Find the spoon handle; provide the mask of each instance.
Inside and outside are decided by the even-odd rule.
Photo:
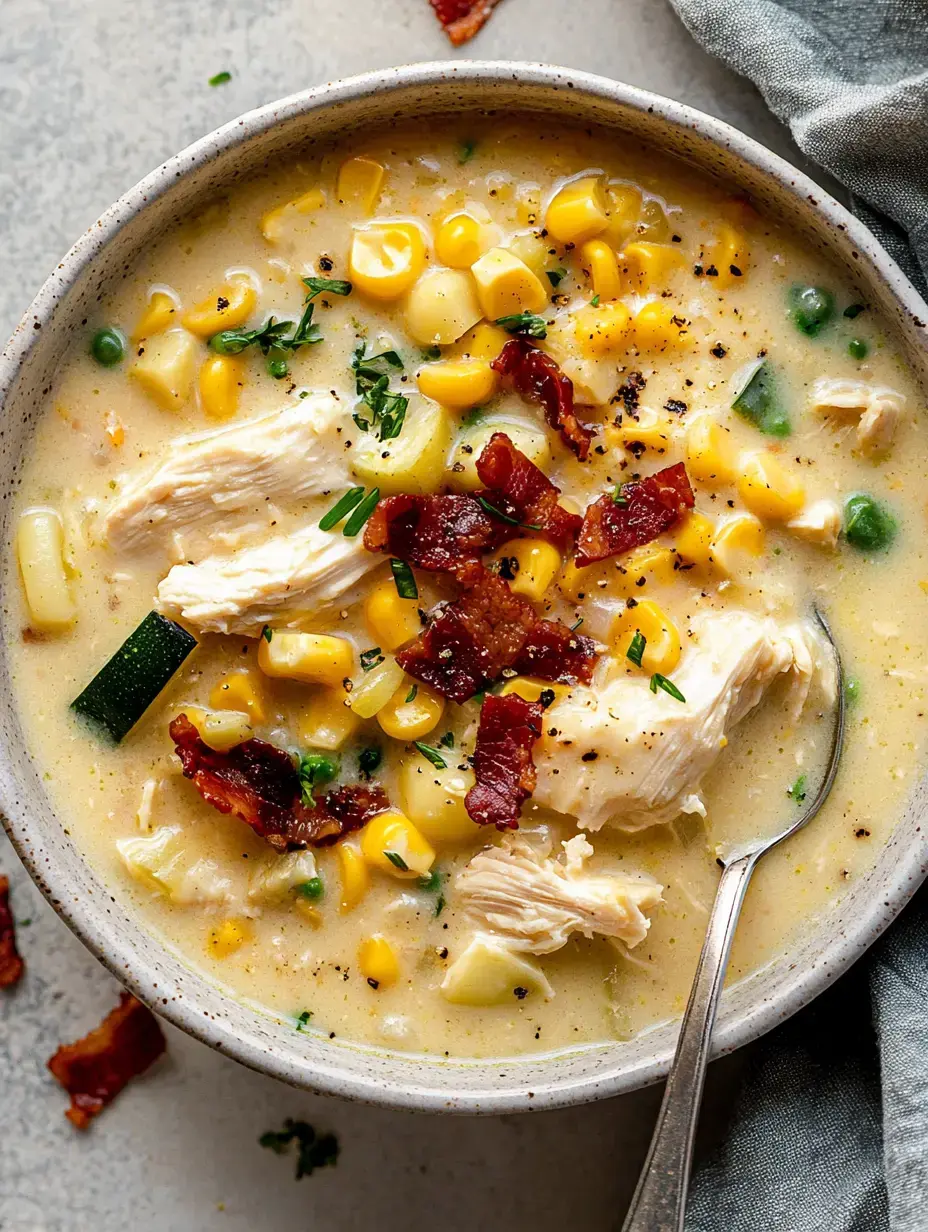
[[[686,1203],[694,1140],[714,1022],[736,924],[757,857],[754,852],[727,863],[720,880],[657,1121],[645,1163],[623,1227],[623,1232],[683,1232]]]

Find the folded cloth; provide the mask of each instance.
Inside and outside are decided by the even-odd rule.
[[[687,1232],[928,1232],[928,888],[922,890],[868,957],[821,998],[756,1045],[726,1142],[694,1175],[686,1222]],[[756,84],[805,154],[850,188],[854,210],[870,226],[924,294],[928,277],[928,0],[670,0],[692,34],[709,51]]]

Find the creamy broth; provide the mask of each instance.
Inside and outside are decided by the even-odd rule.
[[[591,834],[594,870],[654,879],[664,888],[645,939],[631,946],[576,934],[552,953],[518,952],[551,986],[515,987],[498,1005],[454,1004],[439,987],[479,927],[462,902],[454,878],[483,846],[508,842],[491,827],[475,827],[446,842],[428,825],[441,885],[366,863],[351,908],[339,843],[314,850],[321,898],[291,887],[275,901],[251,895],[256,870],[282,858],[235,816],[217,813],[180,772],[167,725],[180,712],[201,716],[216,707],[216,684],[245,671],[263,712],[251,715],[254,736],[305,753],[322,685],[269,677],[258,667],[261,628],[222,636],[180,616],[200,644],[118,747],[81,723],[67,707],[152,609],[160,582],[177,563],[245,549],[318,522],[350,485],[341,479],[300,500],[274,499],[272,513],[225,536],[220,509],[199,542],[146,531],[142,545],[118,551],[104,540],[104,520],[132,479],[150,473],[174,438],[249,421],[327,392],[338,401],[340,445],[352,461],[364,450],[351,356],[396,349],[405,366],[388,374],[409,405],[395,449],[427,420],[448,467],[427,490],[461,489],[462,476],[495,427],[533,445],[539,466],[579,511],[619,484],[686,461],[707,537],[747,509],[742,476],[754,456],[778,460],[805,507],[865,491],[891,510],[899,530],[882,552],[808,541],[760,498],[759,554],[694,547],[691,559],[676,553],[679,525],[651,544],[665,553],[650,570],[614,556],[575,575],[568,561],[535,606],[606,646],[593,686],[628,677],[648,696],[647,678],[627,657],[613,626],[627,599],[654,602],[680,633],[682,659],[663,675],[679,679],[702,629],[732,611],[782,627],[807,620],[813,600],[828,612],[853,682],[848,746],[834,793],[816,823],[765,860],[749,893],[732,956],[731,979],[747,975],[779,953],[871,863],[921,764],[928,644],[922,479],[925,444],[919,394],[885,327],[870,307],[851,316],[860,293],[792,235],[689,167],[600,133],[494,120],[441,135],[414,126],[367,134],[241,185],[151,245],[62,362],[17,493],[17,517],[45,507],[60,514],[74,623],[45,633],[23,599],[15,556],[9,555],[6,627],[25,736],[64,825],[127,911],[136,911],[184,958],[236,996],[309,1031],[391,1048],[476,1057],[548,1050],[630,1036],[682,1011],[717,881],[719,849],[790,820],[816,782],[831,734],[825,665],[798,720],[791,717],[788,680],[774,680],[757,709],[734,727],[701,785],[707,818],[689,814],[630,832],[609,824]],[[514,250],[546,290],[547,349],[573,379],[582,418],[598,427],[588,462],[578,462],[535,406],[504,385],[475,408],[442,408],[416,390],[420,368],[471,354],[486,367],[506,338],[501,329],[477,345],[471,333],[434,351],[408,334],[409,293],[378,301],[356,277],[350,296],[321,292],[314,313],[323,341],[276,355],[290,374],[275,380],[258,346],[249,346],[230,366],[233,415],[218,421],[224,376],[198,390],[196,372],[216,356],[196,337],[173,411],[132,374],[163,332],[135,336],[153,294],[169,292],[177,306],[167,330],[238,274],[257,292],[246,325],[301,319],[305,275],[348,280],[352,228],[389,218],[421,226],[430,270],[443,222],[459,211],[471,215],[477,246]],[[357,783],[360,750],[381,748],[374,779],[415,824],[415,774],[434,779],[433,767],[407,740],[389,738],[373,717],[360,722],[337,750],[343,783]],[[603,246],[622,253],[618,301],[592,251],[542,232],[560,188],[597,177],[611,187]],[[359,655],[378,646],[365,613],[372,588],[393,584],[386,556],[331,607],[267,622],[349,640],[355,689],[365,682]],[[868,453],[853,406],[827,416],[810,405],[822,378],[896,391],[895,439]],[[789,411],[791,436],[766,435],[730,408],[758,356],[776,372],[778,403]],[[470,779],[480,703],[449,703],[424,740],[464,782]],[[731,479],[701,480],[692,463],[700,418],[710,416],[737,462]],[[552,860],[578,824],[528,799],[519,830]],[[576,776],[555,717],[570,701],[559,694],[546,712],[534,760],[553,793],[550,765]],[[125,859],[126,843],[166,832],[175,872],[155,882]],[[830,321],[812,337],[797,329],[792,287],[826,288],[835,299]],[[88,353],[91,333],[109,325],[131,339],[124,361],[105,368]],[[422,609],[458,593],[445,577],[415,569]],[[576,316],[622,335],[590,362]],[[385,169],[381,184],[353,187],[342,165],[360,155]],[[396,977],[370,978],[379,958],[364,942],[385,937]],[[636,400],[616,394],[634,372],[644,378]],[[375,486],[365,468],[348,482]]]

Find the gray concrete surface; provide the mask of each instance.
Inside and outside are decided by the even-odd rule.
[[[612,1229],[620,1222],[649,1133],[659,1092],[648,1091],[598,1106],[533,1116],[466,1120],[393,1113],[307,1096],[241,1068],[170,1029],[168,1059],[130,1088],[85,1136],[63,1119],[65,1099],[44,1068],[59,1041],[84,1033],[116,1001],[117,987],[45,904],[2,837],[0,869],[11,874],[28,975],[16,992],[0,997],[0,1229],[4,1232],[109,1232],[130,1227],[136,1232],[284,1232],[402,1227],[407,1232],[465,1229]],[[425,0],[264,0],[259,4],[181,0],[5,0],[0,21],[0,215],[3,231],[0,331],[6,336],[57,258],[118,194],[173,152],[237,113],[323,80],[382,66],[453,55]],[[797,162],[792,145],[751,87],[718,66],[695,46],[663,0],[507,0],[468,50],[471,56],[546,60],[626,79],[722,116]],[[337,1167],[296,1183],[291,1162],[258,1148],[257,1137],[291,1115],[339,1134],[343,1154]],[[710,1123],[724,1115],[738,1064],[725,1063],[712,1074]],[[206,79],[223,68],[234,73],[231,84],[211,90]]]

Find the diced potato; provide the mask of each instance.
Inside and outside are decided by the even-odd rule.
[[[539,965],[515,953],[500,942],[488,936],[477,935],[449,968],[440,987],[441,995],[452,1004],[478,1007],[516,1003],[516,989],[539,993],[547,999],[555,994]]]
[[[550,263],[549,247],[534,231],[514,236],[505,247],[527,266],[538,278],[547,295],[549,284],[546,278],[546,270]]]
[[[574,384],[574,401],[581,406],[603,406],[609,403],[619,385],[618,369],[615,360],[605,357],[586,358],[571,352],[560,352],[552,338],[552,345],[548,348],[555,357],[563,372]]]
[[[349,706],[360,719],[369,719],[374,717],[382,707],[386,706],[405,679],[405,673],[393,657],[388,655],[384,661],[365,673],[361,680],[356,681],[348,697]]]
[[[254,865],[250,872],[248,884],[248,898],[251,902],[272,906],[283,903],[294,890],[317,876],[315,858],[311,850],[302,850],[280,854],[274,853],[263,861]]]
[[[208,356],[201,366],[199,376],[199,390],[201,407],[208,417],[216,419],[226,419],[232,417],[238,409],[239,394],[244,378],[244,366],[240,358],[215,354]]]
[[[350,158],[343,162],[338,171],[336,181],[336,193],[340,203],[358,204],[368,216],[373,213],[380,195],[385,174],[385,167],[376,160],[364,156]]]
[[[147,304],[132,333],[132,341],[136,343],[144,339],[163,332],[178,321],[179,301],[173,294],[165,290],[152,289]]]
[[[674,349],[683,349],[689,347],[691,343],[686,320],[677,311],[673,305],[664,300],[651,300],[643,306],[633,319],[632,328],[635,341],[641,350],[651,350],[662,351],[670,347]]]
[[[302,744],[329,751],[337,751],[356,733],[361,721],[348,704],[348,696],[343,687],[319,689],[308,701],[300,717],[298,730]]]
[[[625,609],[614,621],[611,636],[616,655],[624,668],[630,671],[635,665],[627,657],[627,652],[637,631],[645,638],[646,645],[642,655],[641,670],[650,675],[657,673],[668,675],[678,666],[681,655],[681,644],[678,630],[673,622],[659,605],[652,600],[644,599],[637,602],[634,607]]]
[[[437,259],[445,266],[455,269],[469,269],[491,245],[492,230],[470,213],[464,211],[451,214],[439,227],[435,240],[435,251]]]
[[[374,989],[391,986],[398,980],[400,972],[399,963],[395,950],[387,939],[380,934],[375,934],[361,941],[358,952],[358,965],[362,976]]]
[[[600,239],[592,239],[581,245],[579,252],[581,263],[589,272],[594,294],[603,302],[617,300],[622,292],[622,282],[620,277],[618,260],[614,251],[607,243]]]
[[[711,488],[733,483],[738,472],[738,455],[729,431],[709,416],[701,416],[690,424],[687,434],[687,452],[686,465],[691,478]]]
[[[361,851],[368,864],[396,877],[404,879],[427,874],[435,861],[435,852],[424,836],[406,816],[396,810],[390,810],[374,816],[361,832]]]
[[[478,301],[474,280],[466,270],[435,268],[424,273],[413,286],[406,305],[406,328],[413,339],[424,346],[452,344],[482,319],[484,314]]]
[[[243,710],[254,725],[263,724],[267,719],[266,706],[262,691],[251,672],[244,670],[238,670],[227,674],[220,679],[210,692],[209,699],[210,706],[217,709]]]
[[[253,283],[243,275],[229,279],[204,300],[182,316],[182,323],[185,329],[198,337],[206,339],[223,330],[241,327],[246,323],[257,305],[258,295]]]
[[[642,293],[659,293],[665,290],[675,275],[684,268],[685,260],[678,246],[639,241],[628,244],[619,257],[619,263],[622,267],[624,278],[630,290]]]
[[[428,842],[438,847],[473,842],[479,837],[479,829],[466,812],[463,799],[475,782],[473,772],[450,765],[444,769],[432,766],[417,754],[402,761],[398,777],[399,799],[404,812]]]
[[[383,580],[371,589],[364,602],[364,612],[367,623],[376,644],[386,652],[393,652],[419,634],[422,626],[418,615],[419,599],[403,599],[398,593],[394,579],[390,577]]]
[[[483,315],[494,321],[505,316],[518,314],[524,311],[538,313],[548,306],[548,294],[537,275],[512,251],[498,247],[490,250],[473,265],[471,271],[476,283],[478,299]]]
[[[196,714],[194,708],[184,707],[189,720],[194,724],[202,740],[211,748],[217,751],[226,752],[254,736],[254,731],[247,713],[233,710],[200,711]]]
[[[453,431],[451,417],[447,409],[436,403],[422,399],[417,405],[409,407],[401,434],[397,438],[383,442],[372,435],[363,435],[349,457],[351,468],[361,481],[379,488],[382,495],[401,493],[431,493],[441,486]]]
[[[420,392],[425,396],[451,409],[468,409],[488,401],[495,393],[498,387],[498,376],[485,359],[447,359],[425,365],[417,372],[417,381]]]
[[[712,541],[715,531],[714,523],[706,516],[694,510],[686,514],[681,520],[676,528],[674,545],[678,553],[685,562],[702,567],[706,566],[710,563]]]
[[[558,191],[547,208],[545,224],[547,230],[553,238],[561,243],[581,244],[605,231],[609,223],[605,190],[601,175],[592,175],[573,180]]]
[[[590,305],[579,310],[574,316],[574,337],[581,352],[586,358],[599,359],[627,346],[631,317],[628,309],[623,303],[608,303],[595,307]]]
[[[178,410],[187,402],[193,387],[198,349],[197,340],[184,329],[173,329],[145,341],[139,356],[129,370],[129,374],[164,410]]]
[[[377,721],[386,735],[398,740],[413,741],[422,739],[438,725],[444,712],[444,699],[424,684],[405,680],[401,686],[377,713]],[[411,700],[407,700],[412,690],[415,694]]]
[[[382,302],[398,299],[413,286],[425,265],[425,243],[422,232],[415,224],[402,222],[377,222],[354,228],[349,257],[349,276],[356,290],[365,295]]]
[[[370,874],[368,865],[357,842],[351,840],[339,842],[336,849],[341,885],[340,912],[349,912],[360,903],[366,895],[370,886]]]
[[[150,834],[116,840],[116,849],[130,875],[151,891],[167,896],[175,904],[185,906],[225,903],[229,901],[231,884],[216,861],[204,857],[196,859],[187,849],[187,838],[180,826],[162,826]]]
[[[737,578],[750,570],[750,560],[762,556],[765,545],[765,533],[762,523],[751,514],[739,514],[728,519],[718,527],[711,543],[711,563],[729,578]]]
[[[521,420],[494,417],[465,429],[455,443],[449,462],[451,472],[447,478],[448,484],[459,491],[474,491],[484,487],[476,471],[476,461],[494,433],[502,432],[507,434],[518,449],[543,470],[550,468],[551,456],[549,439],[543,427],[533,426]]]
[[[535,601],[542,600],[562,567],[563,561],[562,555],[554,545],[542,539],[527,538],[509,540],[496,551],[494,559],[507,559],[510,563],[509,571],[515,575],[509,584],[512,591]]]
[[[61,632],[70,627],[77,617],[77,610],[70,590],[64,556],[65,543],[63,525],[57,512],[49,509],[36,509],[24,513],[18,523],[16,538],[16,553],[31,625],[37,630],[47,632]]]
[[[309,215],[322,208],[326,203],[326,194],[320,187],[314,187],[297,198],[267,212],[262,217],[260,226],[263,237],[270,243],[274,244],[282,242],[288,229],[288,223],[292,227],[301,217]]]
[[[340,637],[283,630],[269,630],[259,639],[258,664],[262,671],[270,677],[298,680],[304,683],[316,683],[335,687],[352,673],[354,666],[354,648],[348,640]]]
[[[773,454],[758,452],[741,459],[738,492],[747,508],[759,518],[777,522],[787,522],[798,515],[805,503],[805,489],[799,477],[791,470],[783,466]]]
[[[210,956],[217,959],[226,959],[253,939],[253,929],[249,920],[239,917],[229,918],[210,928],[207,937],[207,951]]]

